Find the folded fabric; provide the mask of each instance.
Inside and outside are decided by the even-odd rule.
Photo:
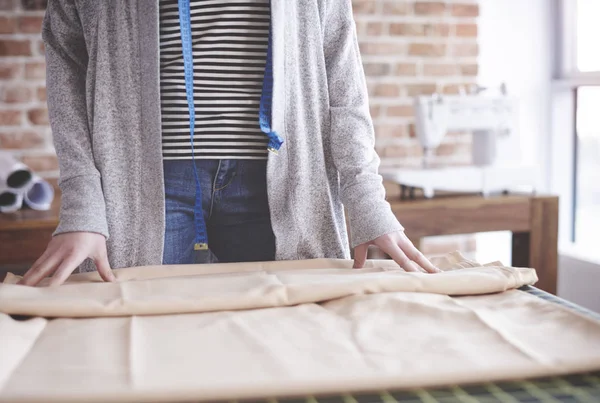
[[[93,318],[16,321],[0,313],[0,402],[20,403],[83,402],[172,402],[229,400],[402,389],[529,378],[600,369],[600,323],[521,291],[513,291],[479,296],[455,297],[424,293],[389,293],[352,296],[322,303],[263,309],[170,315]]]
[[[483,266],[454,254],[434,261],[446,272],[440,274],[404,273],[391,261],[370,261],[364,270],[351,270],[351,261],[325,260],[196,266],[170,266],[116,270],[118,284],[102,283],[97,273],[74,274],[66,286],[36,288],[14,285],[19,277],[10,275],[0,287],[0,311],[60,317],[52,320],[40,317],[20,321],[0,312],[0,402],[139,402],[208,401],[262,398],[412,388],[525,378],[600,369],[600,322],[513,288],[536,281],[535,270],[505,267],[497,263]]]
[[[392,261],[369,261],[369,269],[351,270],[351,261],[335,260],[253,263],[226,265],[157,266],[117,270],[115,275],[119,281],[115,283],[91,282],[85,280],[99,280],[97,272],[73,275],[66,285],[58,287],[27,287],[13,284],[19,279],[11,274],[0,287],[0,313],[51,317],[92,317],[194,313],[227,310],[237,310],[276,307],[320,302],[355,295],[391,292],[421,292],[448,295],[473,295],[499,292],[537,282],[537,277],[534,269],[505,267],[498,264],[482,266],[464,259],[459,253],[435,261],[445,270],[442,274],[408,273],[402,270]]]

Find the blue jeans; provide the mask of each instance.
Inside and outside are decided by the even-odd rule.
[[[275,259],[275,240],[271,225],[266,188],[266,160],[195,160],[202,190],[202,206],[207,229],[209,251],[194,251],[195,227],[194,218],[195,184],[192,160],[165,160],[164,165],[166,214],[166,222],[163,264],[182,264],[224,262],[269,261]]]

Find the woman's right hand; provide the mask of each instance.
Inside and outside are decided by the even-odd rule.
[[[64,283],[69,276],[80,265],[89,257],[94,261],[102,280],[114,282],[116,279],[109,265],[107,254],[106,240],[104,236],[100,234],[87,232],[72,232],[54,236],[43,254],[26,273],[19,284],[33,286],[38,284],[45,278],[52,275],[49,286],[55,286]]]

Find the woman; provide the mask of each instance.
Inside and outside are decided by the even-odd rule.
[[[128,1],[50,0],[42,31],[46,47],[48,107],[61,174],[62,204],[58,229],[44,254],[25,275],[23,284],[33,285],[52,274],[52,285],[61,284],[80,264],[82,270],[97,270],[105,281],[115,280],[110,268],[181,263],[350,257],[344,208],[348,217],[356,267],[363,267],[369,245],[377,245],[406,270],[438,271],[412,244],[386,202],[374,146],[374,135],[350,0],[250,0],[242,1],[192,0]]]

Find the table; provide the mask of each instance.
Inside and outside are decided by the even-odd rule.
[[[512,381],[493,382],[465,385],[452,385],[436,388],[401,390],[374,391],[370,393],[329,395],[325,396],[309,396],[297,398],[288,398],[248,401],[244,403],[422,403],[440,403],[463,402],[474,403],[478,402],[519,403],[546,402],[551,403],[600,402],[600,371],[531,379],[516,379]],[[574,310],[584,315],[600,320],[600,315],[596,313],[531,286],[525,286],[519,290]]]
[[[480,196],[439,196],[433,199],[418,198],[411,200],[389,199],[392,210],[404,226],[409,237],[414,240],[429,236],[447,235],[494,231],[509,231],[513,232],[512,245],[512,265],[536,268],[540,280],[537,286],[541,289],[556,295],[557,287],[558,197],[534,195],[509,195],[484,198]],[[32,264],[44,251],[58,223],[60,196],[58,192],[50,211],[42,212],[23,210],[13,214],[0,214],[0,280],[6,271],[19,272],[21,268]]]
[[[6,271],[21,272],[38,259],[45,250],[51,238],[52,234],[58,225],[60,202],[60,193],[55,181],[51,181],[57,190],[55,199],[49,211],[36,211],[29,209],[24,209],[12,214],[0,214],[0,280],[3,279]]]
[[[539,279],[536,287],[556,295],[557,287],[558,247],[558,197],[554,196],[527,194],[513,194],[486,197],[475,195],[443,195],[430,199],[419,197],[411,200],[389,199],[393,212],[405,228],[406,233],[417,245],[422,237],[432,236],[466,234],[479,232],[512,231],[512,266],[536,268]]]

